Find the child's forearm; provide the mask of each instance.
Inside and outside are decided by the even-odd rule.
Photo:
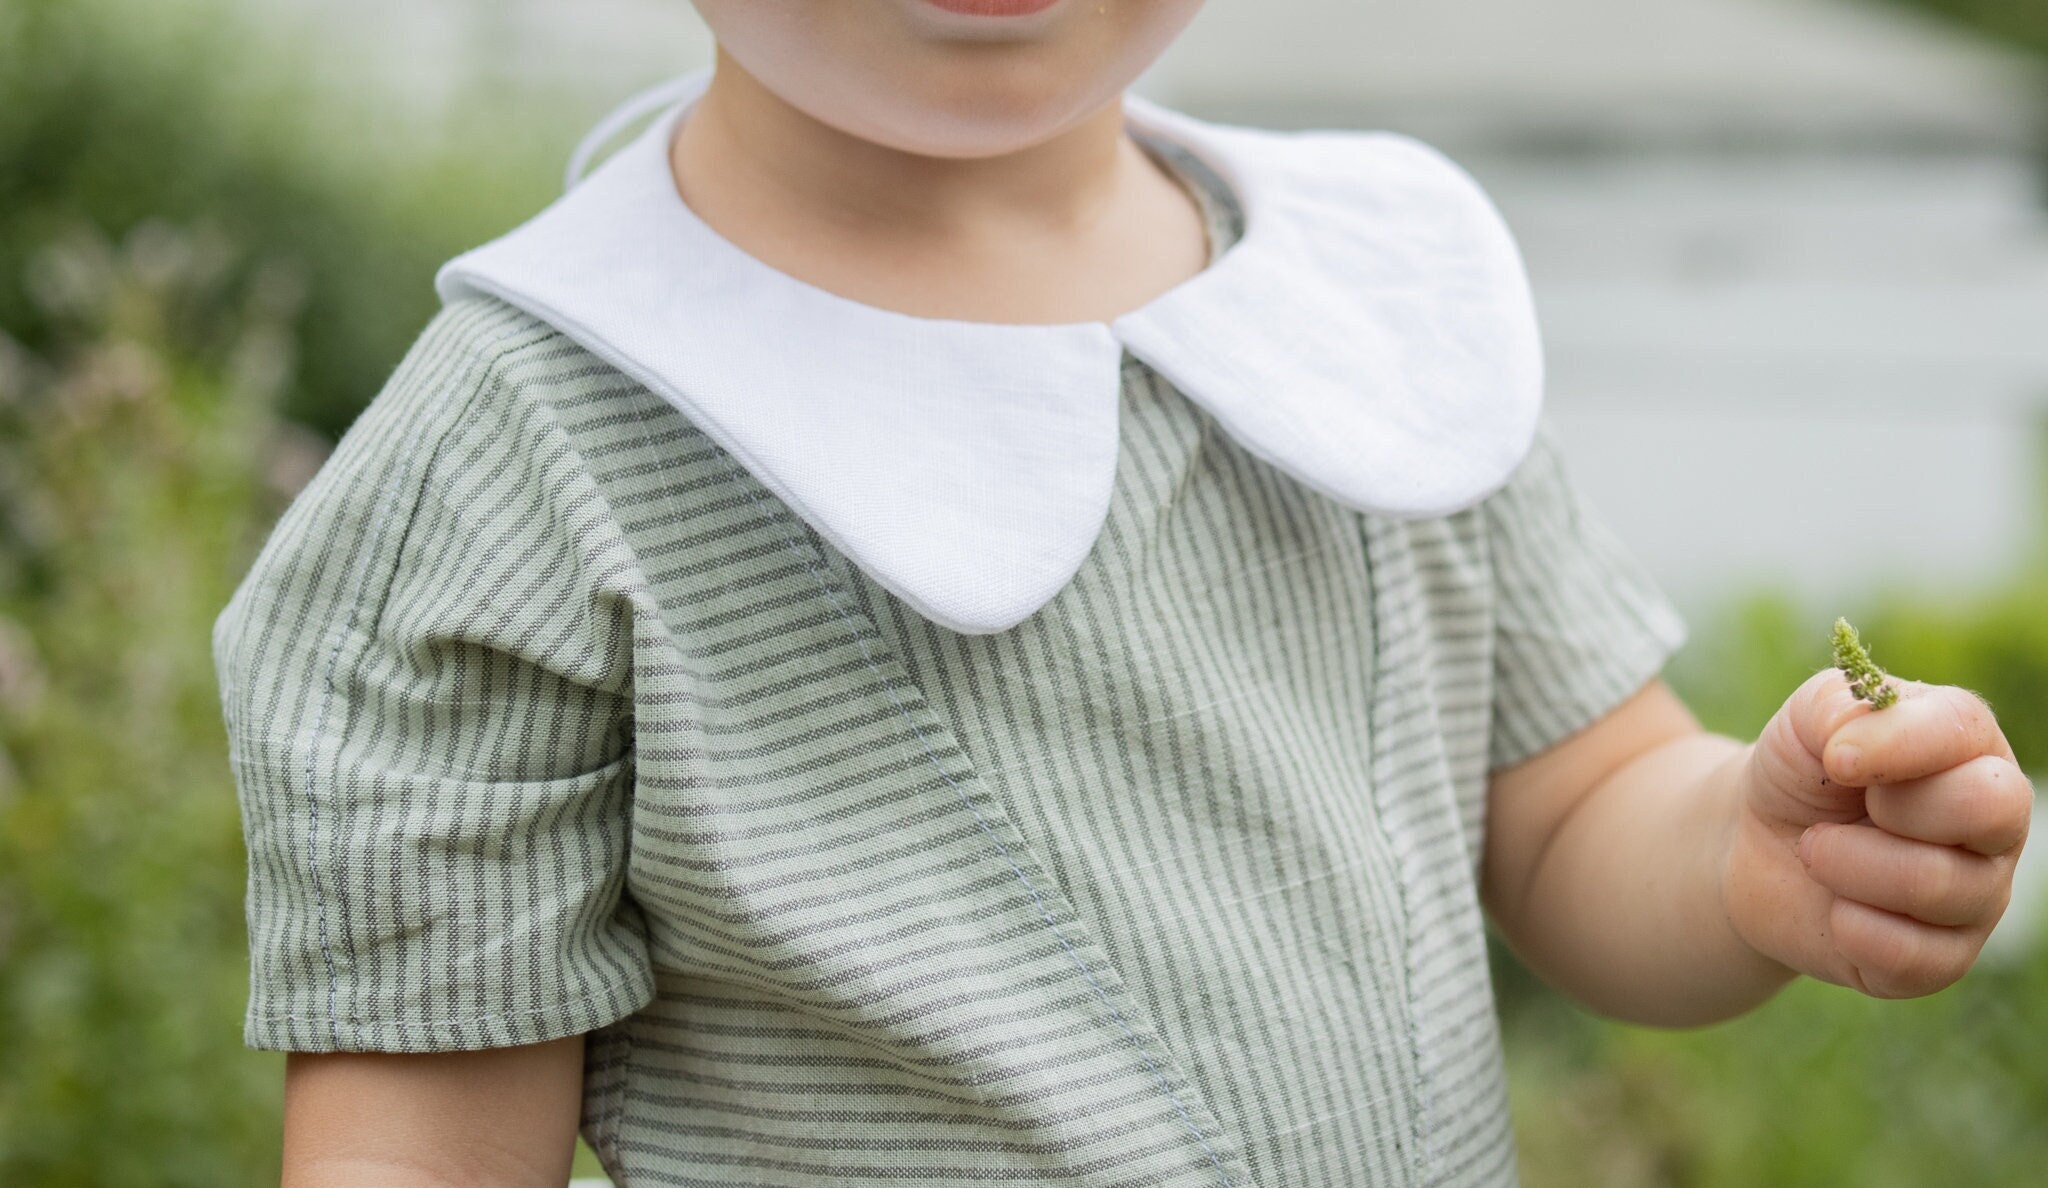
[[[1582,794],[1533,844],[1503,838],[1489,868],[1489,904],[1508,943],[1543,980],[1603,1014],[1634,1023],[1693,1027],[1731,1017],[1764,1002],[1795,975],[1786,966],[1762,956],[1736,933],[1727,916],[1721,880],[1752,748],[1695,728],[1630,757]],[[1510,795],[1496,827],[1524,828]]]
[[[1766,1000],[1793,976],[1780,962],[1764,958],[1731,924],[1721,883],[1739,818],[1754,748],[1707,732],[1661,680],[1652,680],[1618,708],[1544,753],[1493,774],[1487,806],[1487,840],[1481,892],[1504,939],[1541,978],[1600,1013],[1644,1024],[1696,1026],[1738,1014]]]
[[[442,1188],[454,1185],[558,1186],[568,1181],[580,1109],[583,1036],[512,1048],[425,1054],[294,1054],[287,1060],[283,1173],[284,1188]]]

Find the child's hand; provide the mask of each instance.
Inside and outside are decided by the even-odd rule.
[[[1946,988],[1968,971],[2011,896],[2014,867],[2028,830],[2034,794],[1988,706],[1966,690],[1898,680],[1899,702],[1880,712],[1853,697],[1841,672],[1829,668],[1805,683],[1775,716],[1750,754],[1745,790],[1724,869],[1723,896],[1731,924],[1757,951],[1795,970],[1881,998],[1917,997]]]

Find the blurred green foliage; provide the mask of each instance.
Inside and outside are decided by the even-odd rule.
[[[548,200],[569,129],[512,141],[444,135],[370,144],[281,58],[201,2],[0,0],[0,1183],[52,1187],[264,1183],[277,1169],[280,1058],[240,1047],[245,981],[240,830],[208,647],[211,623],[279,511],[400,357],[435,305],[430,276],[440,261],[512,224]],[[1500,951],[1496,964],[1527,1183],[1542,1186],[2034,1184],[2048,1158],[2048,945],[2018,961],[1981,967],[1949,992],[1914,1002],[1874,1002],[1835,987],[1800,983],[1746,1018],[1698,1032],[1655,1032],[1598,1021],[1545,990]],[[1848,612],[1891,672],[1975,688],[1995,705],[2024,762],[2048,764],[2048,567],[1968,606],[1895,598],[1868,606],[1812,607],[1764,596],[1699,629],[1671,676],[1710,727],[1747,737],[1826,656],[1826,624]],[[2048,49],[2048,1],[1923,0],[1928,7],[1966,10]]]
[[[1921,10],[1956,21],[1998,39],[2002,39],[2034,52],[2048,54],[2048,0],[1883,0],[1887,2]]]
[[[2048,1000],[2048,955],[2039,949],[2016,966],[1982,965],[1943,993],[1909,1001],[1878,1001],[1808,979],[1796,982],[1765,1006],[1737,1020],[1698,1031],[1668,1032],[1626,1027],[1591,1019],[1554,996],[1531,994],[1503,1000],[1509,1067],[1525,1183],[1531,1188],[1690,1186],[1701,1188],[1925,1188],[1930,1185],[2031,1188],[2048,1165],[2048,1035],[2041,1026],[2039,1004]]]
[[[60,1186],[257,1182],[276,1161],[277,1064],[237,1050],[243,992],[242,854],[208,649],[209,623],[238,578],[237,568],[280,504],[265,482],[298,441],[275,417],[302,287],[286,266],[259,267],[231,281],[243,259],[221,237],[146,221],[118,241],[81,227],[44,242],[27,260],[44,346],[36,351],[0,336],[0,1048],[0,1182]]]
[[[0,325],[32,349],[43,347],[57,327],[17,282],[35,247],[80,220],[117,235],[144,218],[217,225],[255,256],[294,262],[309,280],[299,329],[300,367],[285,397],[286,413],[334,438],[381,383],[438,304],[430,282],[439,262],[515,224],[553,197],[567,129],[532,97],[496,113],[500,127],[520,129],[519,136],[459,136],[440,126],[380,123],[374,137],[357,125],[364,117],[310,90],[301,52],[284,52],[235,21],[230,7],[207,0],[171,0],[152,4],[106,0],[5,0],[0,3]]]

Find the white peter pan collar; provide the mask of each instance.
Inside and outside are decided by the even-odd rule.
[[[512,232],[446,262],[435,279],[443,301],[482,291],[531,312],[668,401],[874,580],[931,620],[962,633],[991,633],[1014,626],[1058,594],[1088,555],[1107,515],[1118,460],[1121,359],[1125,351],[1153,367],[1251,453],[1348,508],[1395,517],[1439,516],[1468,507],[1500,488],[1531,446],[1542,395],[1542,355],[1530,293],[1516,245],[1490,201],[1462,169],[1423,143],[1392,132],[1277,132],[1205,122],[1127,94],[1124,115],[1134,130],[1181,146],[1219,174],[1244,209],[1245,234],[1204,271],[1111,322],[1031,325],[928,319],[861,304],[807,284],[747,255],[700,220],[675,190],[667,152],[679,119],[710,80],[707,68],[664,84],[662,115],[567,194]]]

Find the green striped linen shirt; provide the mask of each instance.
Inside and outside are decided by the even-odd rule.
[[[1512,1185],[1514,1149],[1477,892],[1487,775],[1582,728],[1656,675],[1684,628],[1639,567],[1576,500],[1547,431],[1505,489],[1461,514],[1402,521],[1348,510],[1255,458],[1152,369],[1125,355],[1114,497],[1098,542],[1068,587],[1015,628],[979,636],[934,626],[870,579],[670,405],[529,313],[480,295],[447,305],[278,524],[214,626],[213,645],[249,851],[250,1045],[296,1051],[434,1052],[531,1043],[588,1032],[581,1129],[618,1185],[1060,1184],[1093,1186]],[[1218,252],[1240,228],[1212,180],[1194,175]]]

